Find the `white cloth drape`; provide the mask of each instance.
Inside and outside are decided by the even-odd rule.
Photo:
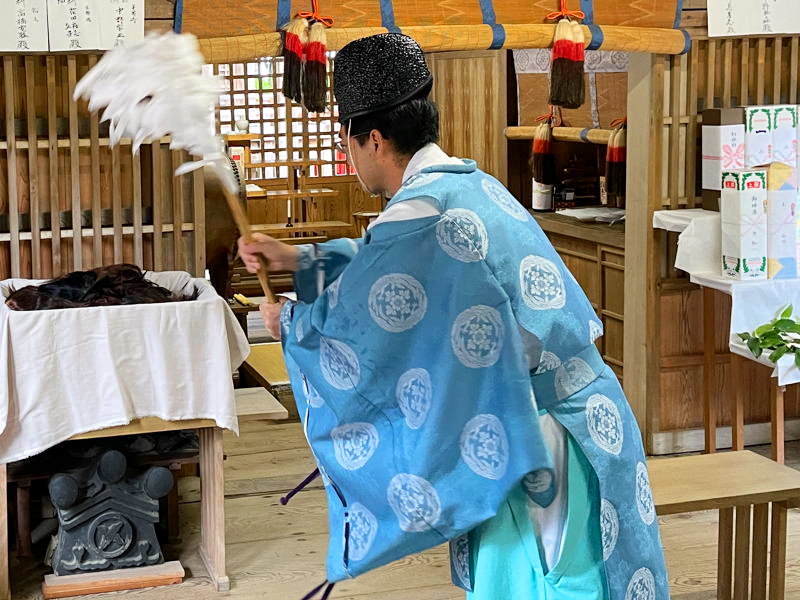
[[[126,424],[134,419],[152,416],[168,420],[212,419],[221,427],[238,432],[231,374],[249,354],[249,345],[227,304],[206,281],[180,272],[148,273],[151,280],[175,292],[199,291],[198,299],[190,302],[35,311],[11,311],[0,301],[0,432],[0,463],[32,456],[79,433]],[[0,299],[6,298],[12,289],[41,282],[21,280],[0,281]]]

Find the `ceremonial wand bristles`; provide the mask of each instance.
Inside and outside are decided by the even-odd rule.
[[[162,35],[151,34],[141,41],[127,47],[119,47],[109,51],[81,80],[75,88],[74,98],[87,98],[91,112],[104,108],[101,120],[110,122],[110,145],[117,145],[123,137],[131,138],[135,153],[144,142],[170,136],[170,148],[184,150],[203,159],[185,163],[176,169],[175,175],[181,175],[207,165],[215,170],[222,184],[227,203],[239,230],[246,241],[252,241],[249,220],[238,198],[238,184],[225,156],[222,139],[213,132],[214,109],[222,89],[219,78],[203,73],[203,59],[195,36],[170,32]],[[258,279],[269,303],[278,301],[269,286],[267,261],[262,256]]]

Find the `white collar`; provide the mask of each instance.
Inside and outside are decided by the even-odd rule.
[[[419,150],[412,156],[403,174],[402,182],[404,183],[425,168],[445,164],[451,164],[462,165],[463,163],[460,159],[449,156],[435,143],[430,143]]]

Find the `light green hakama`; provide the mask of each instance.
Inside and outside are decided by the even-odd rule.
[[[600,526],[600,493],[596,476],[580,448],[571,436],[567,434],[567,512],[560,555],[554,568],[548,570],[539,534],[528,508],[529,498],[521,488],[516,489],[500,508],[496,516],[481,525],[470,534],[470,544],[474,575],[473,592],[467,594],[467,600],[607,600],[608,594],[605,574]]]

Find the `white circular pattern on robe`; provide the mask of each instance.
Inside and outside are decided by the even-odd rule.
[[[333,309],[337,306],[338,302],[339,288],[342,277],[340,275],[327,289],[328,299],[328,303],[329,309]]]
[[[596,378],[596,376],[589,365],[580,358],[573,357],[558,367],[554,378],[557,397],[560,400],[565,399],[584,388]]]
[[[589,320],[589,326],[590,342],[593,343],[600,337],[603,335],[603,329],[601,325],[597,322],[593,320]]]
[[[614,402],[606,396],[601,394],[594,394],[588,399],[585,411],[588,430],[592,439],[598,447],[610,454],[619,455],[623,445],[624,435],[623,423],[618,409]]]
[[[619,536],[619,518],[616,510],[612,503],[605,499],[601,500],[601,512],[600,517],[601,533],[603,548],[603,559],[607,561],[615,549]]]
[[[400,409],[404,416],[407,426],[412,429],[417,429],[424,424],[431,406],[432,396],[432,385],[430,376],[427,370],[420,368],[415,368],[407,371],[399,378],[396,387],[396,399]]]
[[[501,185],[488,179],[482,180],[482,188],[492,201],[505,212],[517,220],[525,222],[529,217],[528,213],[522,205]]]
[[[655,579],[651,571],[647,568],[643,567],[636,571],[630,581],[626,591],[625,600],[656,600],[656,588]]]
[[[402,186],[402,189],[415,189],[431,183],[437,180],[443,176],[443,173],[420,173],[410,179],[407,183]]]
[[[308,313],[306,312],[298,319],[295,328],[295,334],[297,342],[301,343],[305,336],[308,326]]]
[[[392,478],[387,489],[387,501],[398,519],[400,528],[407,532],[421,532],[432,528],[439,519],[441,514],[441,504],[437,493],[433,486],[426,480],[413,474],[399,473]]]
[[[328,338],[321,338],[320,345],[320,367],[325,380],[336,389],[345,390],[351,389],[358,384],[360,377],[360,366],[355,352],[348,346],[342,342]]]
[[[396,333],[408,330],[417,324],[424,317],[427,307],[427,297],[424,289],[420,283],[410,275],[397,273],[380,277],[372,286],[370,290],[368,304],[370,314],[375,322],[384,330]]]
[[[368,553],[376,537],[378,529],[378,522],[375,516],[365,507],[357,502],[351,505],[348,511],[349,518],[348,558],[355,561],[362,560]]]
[[[636,502],[639,513],[642,520],[646,525],[650,525],[654,522],[656,514],[647,469],[643,462],[638,462],[636,472]]]
[[[487,232],[483,223],[475,212],[465,209],[453,209],[445,212],[436,227],[437,240],[443,251],[453,258],[462,262],[474,262],[485,258],[487,254],[489,241]]]
[[[468,421],[461,433],[460,442],[461,456],[471,470],[480,476],[488,479],[497,480],[505,475],[509,460],[509,447],[506,433],[501,421],[493,414],[480,414]]]
[[[544,468],[526,474],[522,481],[522,483],[528,493],[533,494],[540,494],[548,490],[553,483],[553,475],[550,469]]]
[[[479,368],[492,366],[498,359],[504,343],[504,326],[499,312],[491,306],[477,305],[462,312],[456,319],[451,330],[451,343],[454,352],[461,363],[470,368]]]
[[[333,443],[336,460],[344,469],[352,471],[363,467],[373,455],[379,444],[380,439],[377,429],[371,423],[357,422],[338,426],[331,431],[331,436]]]
[[[540,361],[536,370],[536,374],[554,370],[561,366],[561,361],[558,356],[551,352],[547,351],[543,351],[540,356]]]
[[[281,333],[282,337],[287,336],[290,330],[291,326],[291,314],[292,310],[291,306],[287,304],[283,308],[280,313],[280,321]]]
[[[306,398],[309,405],[314,408],[321,408],[324,404],[324,400],[317,391],[310,383],[306,381]]]
[[[557,266],[551,261],[540,256],[530,255],[521,260],[519,272],[520,284],[523,300],[527,306],[535,310],[561,309],[566,304],[566,291],[562,276]]]
[[[451,563],[457,576],[459,581],[464,588],[468,589],[471,587],[469,573],[469,542],[467,534],[462,536],[451,541],[450,546],[450,555]]]

